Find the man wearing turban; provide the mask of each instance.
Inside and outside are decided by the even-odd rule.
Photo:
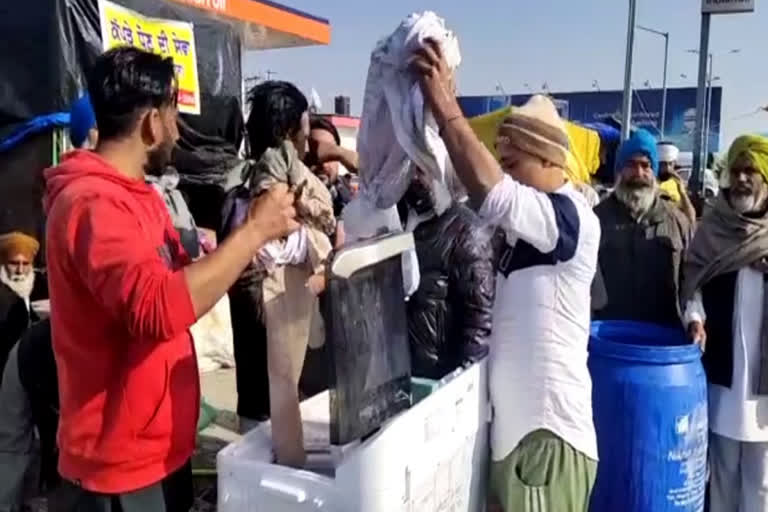
[[[0,373],[4,367],[9,353],[12,347],[29,325],[33,317],[30,307],[30,298],[34,284],[33,262],[39,249],[39,244],[35,238],[20,232],[12,232],[0,235]]]
[[[659,167],[659,187],[663,196],[667,197],[673,202],[677,204],[680,209],[688,218],[691,223],[695,223],[696,217],[696,211],[687,193],[685,185],[682,179],[676,169],[677,162],[680,152],[678,148],[673,144],[668,142],[660,142],[658,145]]]
[[[705,348],[703,360],[709,384],[710,465],[711,469],[710,494],[712,512],[729,511],[755,512],[768,510],[768,295],[765,284],[768,272],[768,138],[748,135],[740,137],[731,145],[727,160],[727,182],[712,209],[702,219],[689,249],[684,267],[683,302],[686,306],[685,319],[691,338]]]
[[[660,167],[656,141],[646,130],[639,130],[619,148],[616,163],[616,185],[613,193],[594,209],[600,221],[602,236],[600,242],[598,270],[593,291],[593,320],[630,320],[680,328],[682,313],[679,304],[679,289],[683,258],[691,235],[691,222],[674,203],[665,199],[659,191],[658,178]]]

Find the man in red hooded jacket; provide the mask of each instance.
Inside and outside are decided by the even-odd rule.
[[[285,187],[272,189],[253,202],[248,219],[212,255],[192,264],[181,246],[162,199],[144,182],[145,174],[159,173],[168,164],[177,137],[177,87],[172,60],[131,48],[111,49],[97,60],[87,80],[100,136],[95,152],[76,151],[67,155],[60,166],[47,170],[47,258],[51,303],[52,334],[60,387],[59,469],[66,482],[55,502],[60,510],[187,511],[192,503],[190,460],[194,447],[200,393],[197,367],[189,327],[221,298],[263,244],[297,229],[291,195]]]

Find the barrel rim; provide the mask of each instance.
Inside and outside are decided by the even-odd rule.
[[[677,345],[657,346],[617,343],[600,336],[600,330],[610,329],[616,331],[656,331],[655,336],[674,338],[685,336],[683,330],[641,322],[629,321],[606,320],[592,322],[590,329],[589,350],[590,354],[599,357],[615,359],[625,361],[659,365],[691,363],[700,360],[702,353],[700,347],[691,343]]]

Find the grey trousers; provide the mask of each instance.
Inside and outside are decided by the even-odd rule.
[[[25,476],[33,459],[34,427],[29,400],[19,378],[18,367],[17,344],[11,351],[3,373],[2,384],[0,384],[0,512],[15,512],[20,510],[23,500]]]
[[[187,462],[184,466],[161,481],[157,483],[136,491],[113,495],[102,494],[88,491],[65,480],[49,499],[49,512],[189,512],[193,505],[194,498],[193,481],[191,463]]]
[[[741,442],[711,433],[709,446],[711,474],[710,487],[710,512],[768,512],[768,443]]]

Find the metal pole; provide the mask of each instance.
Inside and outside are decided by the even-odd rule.
[[[696,125],[694,133],[693,148],[693,167],[691,179],[691,189],[694,195],[700,196],[702,188],[702,165],[703,133],[704,117],[706,105],[706,88],[707,68],[709,49],[710,20],[711,15],[703,12],[701,22],[701,30],[700,37],[699,58],[698,85],[696,107]]]
[[[665,57],[664,62],[663,85],[661,117],[661,125],[660,130],[661,138],[665,139],[666,112],[667,102],[667,75],[668,67],[669,45],[669,33],[664,33],[665,41]]]
[[[709,145],[711,134],[711,109],[713,81],[714,78],[713,73],[713,55],[709,53],[709,68],[708,83],[705,122],[704,130],[703,153],[702,169],[706,169],[709,156]]]
[[[622,111],[622,139],[625,140],[629,138],[631,121],[632,99],[631,81],[632,75],[634,36],[636,9],[636,0],[629,0],[629,6],[627,36],[627,43],[625,65],[625,72]]]

